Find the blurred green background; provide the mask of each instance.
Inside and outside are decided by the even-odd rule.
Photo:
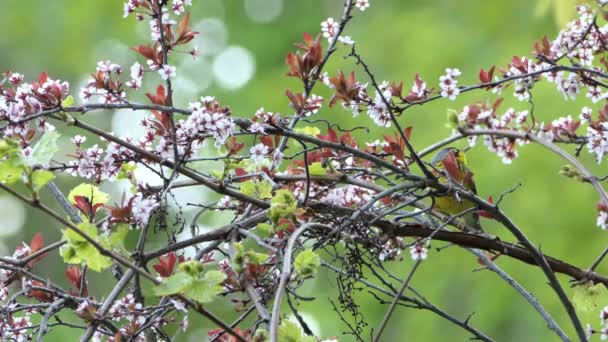
[[[546,35],[553,40],[563,22],[574,15],[572,0],[520,0],[498,1],[468,0],[372,0],[371,7],[364,14],[355,9],[355,17],[345,33],[355,39],[359,51],[380,80],[401,81],[409,88],[415,74],[419,73],[429,86],[437,87],[438,79],[446,67],[458,67],[462,72],[460,84],[474,84],[480,67],[505,66],[514,55],[530,55],[534,41]],[[320,30],[320,22],[331,16],[337,18],[341,12],[341,1],[333,0],[200,0],[191,9],[191,23],[201,34],[194,40],[202,52],[198,62],[187,55],[174,54],[170,63],[178,66],[175,104],[184,107],[202,95],[215,95],[238,115],[250,116],[261,106],[272,112],[291,113],[284,90],[301,91],[297,79],[285,77],[284,59],[305,31],[316,35]],[[42,71],[48,71],[51,77],[69,81],[75,96],[99,60],[107,59],[122,64],[127,78],[129,66],[139,57],[128,47],[149,42],[149,23],[122,18],[122,1],[1,0],[0,8],[0,70],[22,71],[30,81]],[[586,268],[606,246],[606,234],[595,226],[597,196],[591,187],[557,176],[563,161],[533,145],[523,147],[513,165],[503,165],[499,159],[479,145],[467,154],[482,197],[498,195],[520,182],[524,185],[504,201],[503,208],[535,244],[540,245],[545,253]],[[503,281],[491,272],[472,272],[479,266],[471,254],[458,248],[449,248],[438,252],[432,250],[411,284],[439,307],[462,319],[473,313],[471,324],[500,341],[551,341],[556,339],[539,315]],[[413,309],[399,308],[389,324],[383,340],[463,341],[471,337],[462,330],[433,314]],[[471,102],[497,98],[492,93],[481,91],[462,95],[454,102],[443,100],[412,109],[399,118],[403,126],[414,126],[412,141],[416,148],[422,148],[452,132],[444,126],[447,109],[459,109]],[[38,212],[27,210],[4,194],[0,194],[0,232],[3,254],[10,254],[17,242],[30,239],[35,232],[42,231],[47,242],[60,238],[57,224]],[[335,275],[325,273],[306,285],[301,295],[318,297],[317,302],[301,304],[300,310],[322,336],[340,336],[345,329],[326,300],[336,294]],[[571,325],[557,298],[538,269],[503,257],[497,262],[537,297],[568,333],[574,337]],[[550,86],[543,85],[533,90],[537,118],[546,120],[570,114],[576,117],[584,105],[599,109],[581,95],[577,101],[567,101]],[[85,120],[121,135],[137,135],[136,123],[142,114],[126,111],[87,114]],[[364,114],[356,120],[338,106],[332,109],[324,108],[317,116],[339,123],[344,127],[369,126],[373,135],[357,132],[358,139],[373,140],[388,132],[377,128]],[[369,328],[377,326],[387,308],[363,291],[357,297]],[[41,273],[65,284],[61,276],[65,267],[55,252],[36,268]],[[362,72],[351,61],[342,58],[349,50],[342,48],[325,69],[334,75],[337,70]],[[191,333],[176,340],[199,341],[205,338],[208,324],[191,314]],[[211,201],[210,194],[198,190],[177,192],[180,202]],[[75,340],[80,333],[63,328],[48,334],[48,341]],[[110,285],[106,276],[93,276],[90,286],[100,298]],[[404,260],[390,263],[389,268],[397,275],[406,276],[412,264],[406,253]],[[209,307],[227,319],[235,315],[228,301]],[[606,174],[606,167],[597,163],[584,151],[581,159],[601,176]],[[528,109],[529,104],[513,101],[508,90],[503,110],[511,106],[518,110]],[[146,74],[144,81],[147,90],[154,89],[161,79],[155,74]],[[490,232],[512,241],[508,234],[491,222],[484,221]],[[201,219],[202,224],[214,228],[226,219],[206,216]],[[598,312],[582,314],[583,323],[597,325]],[[57,182],[67,190],[79,182],[67,176]],[[119,198],[121,188],[105,184],[104,189]],[[321,84],[313,91],[329,99],[330,94]],[[563,285],[571,297],[568,279],[560,276]],[[599,273],[608,273],[608,263],[598,267]],[[76,132],[62,129],[68,137]]]

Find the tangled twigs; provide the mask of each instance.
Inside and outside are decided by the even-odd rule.
[[[387,339],[396,307],[426,310],[444,319],[478,340],[495,341],[472,324],[472,313],[462,320],[440,309],[417,290],[426,259],[443,257],[444,244],[470,250],[486,268],[512,287],[562,341],[574,340],[566,334],[575,332],[579,341],[608,330],[608,315],[602,312],[602,329],[585,328],[569,295],[559,282],[560,273],[581,287],[576,291],[604,291],[608,278],[596,272],[608,254],[606,246],[586,269],[543,253],[554,248],[530,239],[527,224],[515,224],[503,204],[525,181],[510,189],[478,189],[474,181],[488,176],[464,157],[477,140],[506,164],[516,161],[523,146],[533,142],[567,163],[559,174],[592,186],[598,196],[596,226],[608,230],[608,192],[581,155],[586,149],[600,164],[608,153],[608,63],[602,56],[608,52],[608,26],[600,12],[603,6],[578,5],[578,17],[552,40],[546,37],[535,44],[533,57],[514,56],[508,64],[479,70],[447,68],[433,86],[417,72],[409,88],[402,80],[382,80],[380,70],[360,54],[365,43],[346,36],[356,14],[370,8],[370,0],[343,0],[339,19],[327,18],[318,33],[303,33],[303,40],[286,56],[287,76],[297,78],[294,88],[280,89],[291,108],[289,116],[265,109],[262,101],[253,115],[236,112],[211,95],[177,103],[178,53],[197,56],[197,48],[185,49],[195,36],[187,10],[194,2],[183,0],[129,0],[124,3],[124,16],[149,22],[150,40],[131,49],[139,56],[129,68],[102,59],[80,92],[81,104],[74,104],[69,84],[43,73],[33,82],[16,72],[0,74],[0,189],[57,222],[62,235],[45,244],[42,230],[15,247],[12,255],[0,257],[0,340],[44,339],[53,329],[82,329],[81,341],[102,339],[136,342],[176,339],[172,331],[188,332],[189,315],[197,313],[216,328],[206,332],[212,341],[322,340],[299,304],[329,301],[342,327],[357,341]],[[575,329],[562,328],[533,294],[498,266],[505,259],[518,260],[541,272]],[[408,126],[416,122],[406,110],[437,101],[437,105],[478,89],[481,97],[459,109],[447,108],[450,137],[434,137],[438,129],[432,125]],[[118,110],[144,111],[140,136],[116,135],[88,122],[87,113]],[[578,114],[541,121],[545,116],[537,84],[549,83],[564,99],[575,99],[583,93],[589,102]],[[324,280],[321,265],[331,271],[329,296],[305,294],[303,286],[312,278]],[[359,299],[370,294],[380,305],[389,304],[383,318],[374,318]],[[41,272],[39,261],[46,257],[59,257],[65,265],[61,272]],[[500,238],[475,229],[481,217],[498,223]],[[404,279],[393,273],[387,262],[404,262],[404,254],[412,260]],[[336,105],[353,114],[352,130],[344,129]],[[82,182],[68,190],[59,186],[67,173]],[[100,273],[108,286],[88,286],[92,272]],[[102,189],[119,181],[124,193],[113,196]],[[438,140],[423,149],[415,148],[420,135]],[[61,213],[53,211],[46,202],[46,192],[58,203]],[[571,238],[569,227],[545,227]],[[154,89],[141,94],[146,103],[132,102],[140,89]],[[346,58],[329,61],[341,48]],[[465,137],[470,147],[452,146]],[[515,102],[504,99],[511,89]],[[294,323],[286,317],[289,309],[295,317]],[[429,164],[429,155],[441,149]],[[437,120],[431,112],[424,120]],[[487,308],[474,308],[477,316]],[[343,329],[334,325],[332,335]],[[467,86],[458,85],[467,76]]]

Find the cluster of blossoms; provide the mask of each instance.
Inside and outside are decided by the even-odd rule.
[[[235,128],[234,120],[230,116],[230,110],[226,107],[222,107],[219,102],[213,97],[202,97],[200,102],[189,103],[189,107],[192,111],[188,119],[179,121],[176,125],[177,133],[177,139],[179,143],[179,148],[184,150],[188,149],[193,150],[199,146],[198,142],[202,142],[205,138],[209,136],[214,138],[216,148],[226,143],[227,139],[233,135]],[[170,143],[165,140],[166,144]]]
[[[153,197],[149,197],[143,198],[143,194],[138,194],[134,196],[131,205],[131,213],[132,221],[140,227],[145,227],[148,223],[149,218],[153,212],[160,204],[157,199]]]
[[[31,313],[27,310],[24,316],[15,317],[10,315],[3,315],[2,314],[3,318],[0,322],[0,339],[8,341],[22,342],[31,340],[30,334],[33,324],[31,318]],[[12,306],[8,306],[9,311]]]
[[[497,113],[501,101],[497,101],[491,104],[487,103],[478,103],[465,106],[461,112],[457,114],[457,118],[460,128],[475,129],[486,128],[498,130],[508,130],[517,131],[525,127],[530,113],[526,110],[518,112],[511,108],[501,115]],[[507,137],[503,137],[491,135],[485,135],[482,140],[488,149],[502,158],[503,162],[509,164],[518,156],[517,143],[522,144],[529,141]],[[470,145],[474,146],[477,140],[477,136],[470,136],[468,139]]]
[[[99,61],[95,72],[80,92],[80,97],[83,102],[88,102],[93,98],[97,98],[99,103],[123,103],[126,99],[126,94],[123,88],[123,84],[120,78],[122,71],[122,69],[120,65],[112,63],[109,61]]]
[[[136,62],[131,66],[130,70],[131,80],[126,82],[125,85],[130,88],[136,89],[140,89],[142,85],[143,79],[144,70],[142,65],[137,62]]]
[[[379,259],[382,261],[393,261],[397,259],[397,257],[401,255],[402,251],[406,246],[405,240],[401,237],[395,237],[397,238],[389,239],[384,245],[383,244],[379,254]]]
[[[68,83],[52,79],[45,73],[41,74],[37,82],[23,83],[24,78],[22,74],[6,72],[0,80],[0,120],[9,123],[1,129],[2,136],[6,138],[13,137],[18,137],[21,146],[25,148],[29,146],[36,136],[36,132],[53,131],[55,128],[43,118],[32,120],[28,120],[33,116],[45,110],[57,107],[68,97],[70,87]]]
[[[391,98],[396,95],[395,90],[388,82],[383,82],[379,84],[373,99],[368,95],[366,88],[369,84],[362,84],[356,81],[354,73],[352,73],[346,78],[342,72],[337,76],[331,78],[325,74],[321,79],[324,84],[335,91],[334,97],[330,101],[329,106],[332,107],[338,100],[342,101],[342,106],[346,109],[351,111],[354,117],[365,111],[375,124],[382,127],[391,127],[391,116],[387,104],[390,105]]]
[[[440,81],[439,85],[441,89],[441,96],[448,98],[451,100],[455,100],[460,93],[460,89],[458,87],[458,82],[457,78],[462,74],[459,69],[446,68],[446,72],[445,75],[440,76]]]
[[[353,185],[347,185],[347,186],[330,189],[325,197],[322,198],[321,201],[336,205],[348,207],[360,207],[368,203],[376,193],[372,190]]]
[[[321,23],[321,30],[322,34],[327,40],[331,42],[338,33],[339,29],[340,23],[333,18],[330,17]],[[358,9],[363,12],[370,7],[370,0],[355,0],[354,5]],[[339,35],[337,40],[342,43],[348,45],[353,45],[354,41],[348,36]]]
[[[124,164],[135,157],[135,153],[128,149],[113,142],[108,143],[105,151],[96,144],[88,148],[84,148],[83,144],[86,142],[86,137],[78,135],[71,139],[76,148],[72,155],[73,159],[70,160],[66,169],[72,176],[77,176],[88,179],[93,179],[98,183],[102,181],[115,179]],[[127,137],[125,141],[132,142],[131,138]]]
[[[145,319],[143,309],[143,305],[137,302],[132,294],[127,294],[126,296],[116,301],[111,307],[108,312],[112,320],[116,321],[125,320],[132,322],[136,322],[141,325],[145,322]]]

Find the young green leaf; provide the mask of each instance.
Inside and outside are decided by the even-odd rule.
[[[304,335],[302,331],[297,324],[291,321],[284,319],[278,328],[278,337],[280,342],[314,342],[317,340],[311,336]]]
[[[305,278],[315,276],[320,266],[320,257],[311,249],[306,249],[298,254],[294,262],[294,268],[297,276]]]
[[[309,172],[311,176],[323,176],[327,174],[326,170],[325,170],[320,162],[315,162],[309,165]]]
[[[55,178],[55,176],[51,171],[45,170],[36,170],[32,173],[31,180],[32,190],[36,192],[40,191],[40,190]]]
[[[185,295],[200,303],[208,303],[214,300],[223,290],[222,282],[226,279],[226,274],[216,270],[211,270],[204,273],[203,277],[196,279],[187,287],[183,290]]]
[[[60,249],[60,254],[66,263],[71,264],[76,264],[87,265],[92,271],[100,272],[111,266],[112,262],[110,258],[103,255],[100,252],[92,243],[88,241],[81,235],[70,229],[65,229],[63,232],[63,239],[67,241],[67,244]],[[77,226],[86,234],[93,239],[97,239],[97,228],[94,224],[87,222],[83,222]]]
[[[191,275],[185,272],[178,272],[165,279],[160,284],[154,287],[153,291],[156,296],[166,296],[180,293],[194,282],[195,278]]]
[[[603,284],[599,283],[600,284],[594,285],[587,284],[575,287],[573,296],[572,301],[577,310],[583,312],[598,311],[601,305],[602,307],[608,303],[608,290]]]
[[[60,134],[55,131],[47,131],[34,146],[30,155],[26,157],[23,157],[24,164],[29,166],[42,165],[48,165],[48,164],[54,155],[59,149],[57,142],[60,136]]]

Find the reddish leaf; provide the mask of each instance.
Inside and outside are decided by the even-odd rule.
[[[180,20],[177,26],[177,31],[176,31],[178,36],[183,35],[181,34],[185,33],[188,28],[189,24],[190,14],[191,13],[187,12],[185,14]]]
[[[328,127],[327,135],[320,135],[322,134],[317,135],[317,138],[321,139],[329,142],[338,143],[339,141],[338,137],[336,133],[333,129],[329,128]]]
[[[482,68],[480,69],[479,76],[481,83],[488,83],[492,82],[493,76],[495,70],[495,66],[493,66],[487,71],[486,71]]]
[[[492,219],[494,218],[493,214],[485,210],[478,210],[478,212],[479,216],[490,219]],[[491,196],[489,196],[487,200],[490,204],[494,204],[493,197]]]
[[[44,247],[44,243],[43,236],[41,233],[36,233],[32,238],[30,245],[30,250],[31,248],[32,253],[36,252]]]
[[[41,85],[48,81],[48,73],[45,71],[39,75],[39,84]]]
[[[412,126],[409,126],[404,129],[404,134],[408,140],[411,138],[411,135],[413,128]]]
[[[330,102],[328,106],[332,107],[338,99],[342,100],[344,102],[349,102],[356,98],[356,97],[359,92],[359,87],[356,81],[354,72],[351,72],[346,79],[344,75],[342,70],[339,75],[334,77],[330,78],[330,82],[334,87],[336,93]]]
[[[450,178],[459,182],[462,180],[463,176],[464,176],[460,170],[456,157],[452,151],[448,152],[443,162],[445,169],[446,172]]]
[[[168,277],[172,275],[177,261],[176,253],[171,252],[166,255],[158,257],[159,263],[153,265],[153,268],[158,272],[161,277]]]
[[[37,299],[44,302],[52,302],[53,298],[52,294],[46,291],[38,290],[31,290],[26,294],[29,296]],[[38,281],[34,280],[31,281],[32,286],[42,288],[46,288],[46,286],[42,283]]]
[[[262,144],[270,149],[273,149],[274,147],[274,141],[272,137],[270,136],[261,136],[260,139],[260,141]]]
[[[88,296],[88,290],[87,281],[83,279],[84,275],[80,268],[76,266],[69,266],[65,272],[66,277],[71,284],[72,284],[74,288],[78,290],[78,296],[81,291],[83,296]],[[81,289],[81,284],[83,285],[83,289]]]
[[[159,85],[156,90],[155,94],[146,93],[146,95],[150,101],[154,104],[161,105],[163,106],[166,105],[166,94],[164,86],[160,85]]]
[[[147,59],[152,60],[156,60],[156,54],[154,48],[153,48],[149,46],[140,45],[132,48],[135,51],[139,53],[144,57]]]
[[[233,155],[237,153],[244,147],[244,143],[239,143],[235,137],[230,137],[226,143],[226,145],[228,149],[229,155]]]

